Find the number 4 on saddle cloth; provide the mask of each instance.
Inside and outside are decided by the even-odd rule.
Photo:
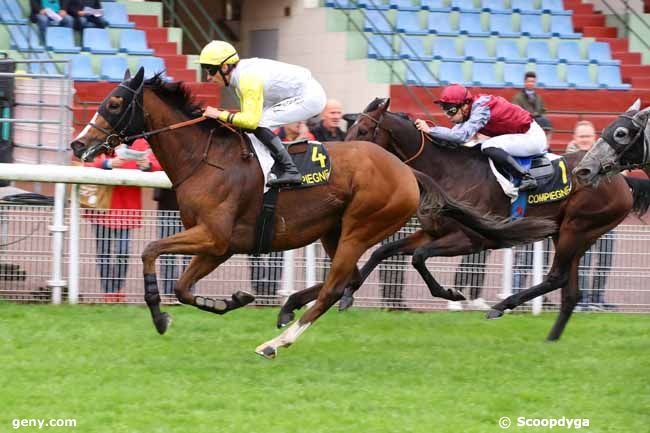
[[[571,193],[571,180],[567,167],[565,159],[558,155],[548,153],[529,157],[513,157],[522,167],[529,170],[531,174],[537,181],[537,188],[531,191],[520,192],[513,196],[511,188],[509,192],[503,182],[503,180],[516,187],[520,184],[520,179],[499,171],[494,173],[506,193],[511,197],[511,220],[523,218],[526,214],[527,206],[540,205],[563,200]],[[495,171],[494,164],[490,163],[491,167]]]
[[[321,142],[304,140],[284,143],[289,149],[289,153],[302,176],[302,184],[295,186],[265,189],[263,205],[256,222],[255,247],[255,254],[269,253],[274,234],[274,227],[275,211],[279,190],[284,190],[304,188],[327,184],[331,171],[331,160],[328,152]],[[264,174],[264,184],[266,185],[267,177],[277,175],[277,171],[267,149],[251,134],[251,142]]]

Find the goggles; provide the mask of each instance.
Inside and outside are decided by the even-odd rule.
[[[453,116],[460,110],[461,106],[461,105],[442,103],[441,106],[442,110],[449,116]]]
[[[205,64],[201,64],[201,68],[207,72],[208,74],[212,76],[217,74],[219,70],[220,67],[217,65]]]

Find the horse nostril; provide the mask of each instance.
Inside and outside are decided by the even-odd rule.
[[[591,169],[589,168],[580,168],[575,170],[575,174],[580,178],[587,178],[591,173]]]

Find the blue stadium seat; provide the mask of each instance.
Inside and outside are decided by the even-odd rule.
[[[340,9],[357,9],[357,4],[352,0],[326,0],[325,2],[325,6]]]
[[[91,60],[90,56],[79,54],[81,55],[75,55],[70,57],[70,73],[73,80],[80,81],[99,81],[99,76],[94,73],[92,67]]]
[[[419,12],[409,11],[404,11],[400,10],[397,14],[396,27],[397,32],[415,35],[424,35],[429,33],[429,29],[423,29],[420,23],[420,16]]]
[[[136,67],[137,71],[140,67],[144,67],[145,71],[144,76],[146,80],[154,76],[156,73],[161,72],[163,77],[168,80],[173,79],[165,74],[166,69],[165,64],[163,59],[158,57],[141,57]]]
[[[589,62],[583,58],[580,51],[580,47],[576,41],[560,41],[557,46],[558,50],[557,57],[561,63],[584,64],[588,64]]]
[[[421,60],[429,61],[433,59],[433,55],[427,54],[424,44],[424,39],[420,37],[414,36],[406,36],[400,40],[400,57],[404,59]]]
[[[431,65],[429,62],[421,61],[408,61],[406,69],[406,82],[411,85],[434,86],[440,85],[434,76],[431,69]]]
[[[452,9],[446,6],[444,0],[421,0],[421,7],[432,12],[448,12]]]
[[[513,63],[519,63],[524,64],[528,61],[520,55],[519,48],[516,41],[512,40],[496,40],[496,57],[498,61],[508,62]]]
[[[541,4],[541,8],[542,12],[557,15],[570,15],[573,13],[565,9],[563,4],[563,0],[542,0]]]
[[[131,28],[135,27],[135,23],[129,22],[125,4],[114,2],[102,2],[102,7],[104,11],[104,19],[108,22],[110,27],[123,28]]]
[[[44,47],[40,44],[40,39],[37,32],[30,25],[8,25],[5,27],[9,30],[10,48],[22,52],[40,52],[44,51]]]
[[[464,48],[465,57],[467,60],[471,60],[475,62],[495,62],[496,58],[488,55],[488,50],[486,42],[484,39],[468,39],[465,41]]]
[[[60,74],[60,73],[54,63],[48,62],[43,63],[29,63],[29,73],[36,74],[47,74],[49,75]],[[29,59],[31,60],[35,59],[40,60],[51,60],[51,56],[46,52],[37,52],[29,54]]]
[[[503,64],[503,70],[504,82],[506,86],[515,87],[519,87],[523,86],[524,81],[524,77],[526,70],[525,64],[519,63],[507,63],[507,62]]]
[[[565,39],[578,39],[582,37],[582,34],[574,32],[573,24],[571,15],[551,15],[551,21],[550,28],[552,36],[559,37]]]
[[[120,52],[126,52],[131,55],[152,55],[155,51],[148,47],[145,30],[125,29],[120,34]]]
[[[365,18],[364,31],[376,33],[381,34],[390,34],[394,33],[393,27],[389,20],[389,18],[385,12],[376,10],[369,10],[365,12]]]
[[[511,14],[512,10],[504,6],[504,0],[481,0],[481,11],[488,12],[492,14]]]
[[[489,30],[492,35],[497,35],[501,37],[516,37],[521,36],[521,33],[513,30],[513,26],[512,19],[511,15],[507,14],[498,14],[492,13],[489,18]]]
[[[59,53],[79,53],[82,49],[75,45],[73,30],[72,28],[64,27],[60,27],[47,27],[45,40],[47,49]]]
[[[420,5],[414,4],[413,0],[390,0],[389,5],[391,9],[397,9],[401,11],[417,11],[421,9]]]
[[[433,44],[432,54],[434,59],[442,60],[444,62],[461,62],[464,60],[464,56],[459,55],[456,49],[455,43],[455,39],[449,39],[441,38],[435,40]]]
[[[512,0],[511,9],[515,12],[522,14],[541,14],[541,10],[536,8],[534,4],[533,0]]]
[[[387,10],[389,9],[389,5],[383,0],[358,0],[357,2],[358,6],[369,10]]]
[[[626,90],[631,88],[630,84],[623,83],[621,79],[620,68],[618,65],[600,65],[598,68],[598,83],[600,87],[612,89],[617,90]]]
[[[504,86],[504,82],[497,79],[496,75],[495,64],[493,63],[474,62],[472,70],[472,84],[477,86],[486,87],[500,87]]]
[[[430,33],[432,33],[443,36],[454,36],[458,35],[458,32],[452,29],[450,19],[450,14],[441,12],[430,12],[428,18],[428,26]]]
[[[555,88],[568,88],[568,83],[563,82],[559,79],[558,74],[557,65],[551,64],[537,64],[536,67],[537,83],[540,87]]]
[[[438,79],[441,84],[445,85],[455,83],[465,84],[465,81],[463,71],[463,64],[460,62],[441,62],[438,73]]]
[[[543,28],[542,17],[541,15],[531,14],[522,14],[520,19],[521,31],[522,35],[531,37],[532,38],[547,38],[551,37],[551,32],[545,32]]]
[[[16,0],[0,0],[0,23],[9,24],[27,24],[29,20],[23,16],[25,15],[20,6]]]
[[[489,32],[487,32],[482,29],[481,18],[480,13],[461,13],[459,20],[459,32],[462,34],[466,34],[470,36],[489,36]]]
[[[547,64],[557,64],[558,60],[551,55],[550,48],[547,40],[541,40],[539,41],[529,41],[527,46],[526,53],[529,62],[540,64],[540,63]]]
[[[374,35],[370,37],[368,45],[368,58],[374,59],[389,60],[395,60],[399,58],[394,51],[392,44],[392,36],[388,35]]]
[[[609,43],[605,42],[592,42],[588,47],[588,58],[591,63],[595,63],[601,65],[620,65],[620,61],[612,59],[610,47]]]
[[[103,56],[101,60],[100,73],[100,79],[115,82],[121,82],[124,76],[125,71],[128,67],[127,58],[120,56]]]
[[[598,88],[598,84],[594,82],[591,78],[589,73],[589,69],[588,65],[578,65],[568,64],[566,71],[567,83],[572,87],[580,89],[594,89]]]
[[[475,8],[473,0],[451,0],[450,7],[451,5],[452,10],[461,12],[461,14],[466,12],[471,13],[475,13],[480,12],[480,9]]]
[[[83,51],[89,51],[95,54],[114,54],[118,52],[118,49],[112,47],[109,33],[106,29],[96,28],[85,28],[83,31],[83,38],[82,36],[83,43],[82,47]]]

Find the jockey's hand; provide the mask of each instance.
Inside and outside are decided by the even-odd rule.
[[[218,118],[222,111],[216,108],[209,106],[208,106],[203,113],[204,116],[215,119],[219,119]]]
[[[418,130],[428,133],[430,128],[426,121],[421,119],[416,119],[414,123]]]

